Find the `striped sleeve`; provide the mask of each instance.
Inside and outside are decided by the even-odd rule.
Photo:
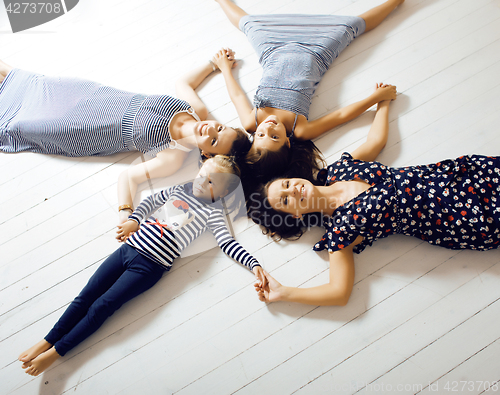
[[[228,231],[221,212],[220,210],[214,210],[211,214],[206,226],[211,230],[215,237],[219,246],[223,252],[231,258],[237,261],[251,270],[257,266],[261,266],[257,260],[249,253],[232,237]]]
[[[140,223],[152,215],[152,214],[166,203],[174,188],[169,188],[157,193],[149,196],[142,201],[135,210],[128,218]]]

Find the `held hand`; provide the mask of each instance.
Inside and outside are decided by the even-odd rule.
[[[397,93],[396,86],[387,84],[379,83],[376,86],[375,92],[373,94],[374,97],[377,102],[386,101],[391,101],[396,99],[397,97]]]
[[[129,220],[128,219],[128,217],[133,213],[129,210],[123,210],[119,211],[119,224],[122,224]]]
[[[118,226],[117,234],[116,239],[120,242],[125,242],[128,237],[139,229],[139,225],[136,221],[132,220],[127,220],[126,222]]]
[[[255,285],[261,287],[259,288],[264,288],[267,284],[267,280],[265,276],[264,271],[261,266],[255,266],[252,270],[256,278],[257,283]]]
[[[262,288],[257,284],[255,284],[255,289],[258,294],[259,300],[266,302],[272,302],[281,300],[284,288],[283,286],[268,273],[264,269],[265,280],[265,284]]]
[[[223,49],[226,53],[227,58],[231,61],[233,61],[235,60],[234,55],[235,55],[235,51],[230,48],[226,47],[227,48],[223,48]]]
[[[223,48],[216,53],[212,59],[212,61],[222,72],[229,71],[235,66],[234,51],[228,48]]]

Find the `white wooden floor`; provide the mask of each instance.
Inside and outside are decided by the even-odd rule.
[[[500,250],[482,253],[441,249],[410,238],[396,236],[380,241],[356,258],[356,284],[347,307],[316,307],[279,303],[265,305],[256,299],[252,285],[254,277],[215,249],[180,259],[155,287],[123,307],[97,332],[38,378],[25,375],[16,356],[44,336],[103,259],[118,247],[113,235],[116,222],[116,181],[119,173],[140,157],[132,153],[109,157],[72,159],[26,153],[0,156],[0,394],[289,394],[414,393],[423,392],[480,394],[500,381]],[[311,119],[368,95],[376,82],[394,83],[401,94],[391,109],[391,138],[379,160],[394,166],[427,163],[471,153],[500,155],[500,0],[408,0],[378,28],[356,40],[336,61],[320,85],[311,110]],[[242,61],[235,73],[251,97],[261,76],[257,58],[244,36],[229,24],[215,2],[208,0],[83,0],[65,16],[29,31],[11,34],[4,8],[0,12],[0,58],[14,66],[49,74],[79,76],[141,93],[174,93],[175,75],[208,58],[223,45],[233,47]],[[277,279],[288,285],[309,286],[328,281],[327,254],[314,253],[310,248],[323,232],[316,228],[297,242],[272,243],[256,226],[239,223],[237,237]],[[236,0],[249,13],[316,13],[357,15],[382,2],[378,0]],[[367,133],[373,111],[321,138],[317,143],[329,159],[358,145]],[[214,76],[199,91],[215,118],[238,126],[220,75]],[[181,174],[184,179],[194,176],[195,166],[188,166]]]

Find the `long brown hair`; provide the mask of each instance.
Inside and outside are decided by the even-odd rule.
[[[247,211],[248,217],[252,219],[255,223],[263,227],[263,233],[270,236],[277,241],[282,239],[293,240],[299,239],[305,232],[309,228],[313,226],[322,226],[322,222],[323,216],[320,212],[303,215],[301,218],[297,218],[290,214],[279,212],[272,208],[268,199],[268,189],[271,183],[282,178],[276,178],[264,184],[259,185],[249,196],[247,200]]]
[[[279,177],[294,177],[303,178],[313,181],[318,171],[326,165],[321,153],[312,141],[307,140],[303,141],[295,139],[291,139],[291,145],[284,144],[278,151],[272,151],[252,146],[244,158],[241,162],[242,174],[242,181],[246,199],[248,201],[251,193],[257,189],[260,184],[264,184],[273,179]]]

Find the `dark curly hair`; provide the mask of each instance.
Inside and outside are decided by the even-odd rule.
[[[247,214],[255,223],[263,227],[263,233],[270,236],[277,241],[282,239],[293,240],[299,239],[307,229],[313,226],[322,226],[323,215],[320,213],[312,213],[304,215],[300,218],[295,218],[293,215],[280,212],[272,208],[268,200],[268,189],[271,183],[282,178],[276,178],[264,184],[261,184],[257,189],[250,194],[247,200]]]
[[[248,153],[250,149],[252,144],[249,138],[249,134],[243,129],[239,128],[233,128],[237,133],[236,138],[233,142],[231,149],[228,155],[233,156],[237,159],[244,157]]]
[[[249,134],[243,129],[239,128],[233,128],[236,132],[236,137],[233,143],[229,152],[225,156],[230,156],[235,158],[235,160],[239,162],[246,156],[252,145],[252,144],[249,138]],[[207,156],[203,154],[201,148],[200,151],[201,161],[203,161],[213,156],[212,154]]]
[[[264,149],[256,148],[253,145],[240,163],[242,171],[242,182],[245,193],[246,199],[248,201],[252,192],[259,188],[260,184],[264,184],[273,179],[280,177],[287,177],[291,176],[300,178],[304,178],[312,181],[319,170],[326,165],[321,153],[314,143],[308,140],[304,141],[292,139],[289,147],[286,143],[278,151],[272,151]]]

